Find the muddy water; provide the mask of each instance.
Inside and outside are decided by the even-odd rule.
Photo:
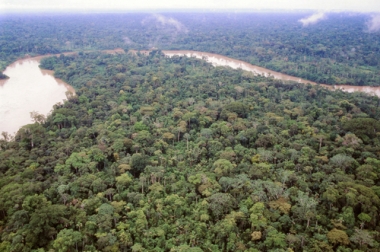
[[[335,85],[334,88],[331,88],[333,87],[329,86],[330,89],[339,89],[343,91],[351,93],[356,92],[362,92],[366,93],[380,97],[380,87],[361,86],[342,85]]]
[[[208,62],[215,66],[228,66],[234,69],[240,69],[251,72],[257,75],[262,75],[266,77],[273,77],[276,79],[287,81],[294,81],[300,83],[304,83],[317,84],[307,80],[292,76],[273,71],[268,69],[253,65],[243,61],[234,59],[220,55],[211,53],[200,52],[194,51],[163,51],[164,54],[171,57],[175,55],[184,55],[188,57],[193,57],[201,59],[205,59]]]
[[[41,59],[46,57],[55,56],[59,56],[59,54],[51,55],[50,54],[19,60],[8,66],[4,72],[10,78],[6,80],[0,80],[0,133],[4,131],[13,135],[17,132],[19,128],[26,124],[32,123],[30,112],[35,111],[41,114],[47,115],[51,110],[54,104],[61,102],[67,98],[66,93],[68,91],[75,95],[75,89],[63,81],[53,77],[53,71],[43,70],[38,67]],[[103,53],[110,54],[124,54],[124,50],[120,48],[112,50],[104,50]],[[63,55],[70,55],[77,54],[77,52],[67,52]]]
[[[30,112],[35,111],[41,114],[47,115],[51,110],[54,104],[61,102],[65,99],[67,99],[66,94],[67,91],[75,93],[73,88],[61,80],[54,78],[52,71],[42,70],[39,67],[39,63],[40,57],[20,60],[8,66],[4,72],[10,79],[0,81],[0,132],[5,131],[13,135],[20,127],[26,124],[32,123]]]
[[[53,105],[66,99],[66,91],[75,92],[73,88],[61,80],[53,78],[53,71],[41,70],[38,66],[41,58],[55,55],[44,55],[38,57],[20,60],[7,67],[7,69],[3,72],[11,78],[7,80],[0,80],[0,132],[5,131],[12,134],[16,132],[21,126],[32,122],[30,116],[30,112],[35,111],[45,115],[49,113]],[[257,75],[271,76],[276,79],[287,81],[293,81],[306,84],[317,84],[311,81],[277,72],[224,56],[216,54],[203,52],[183,50],[167,50],[162,52],[171,58],[173,55],[193,57],[206,60],[216,66],[228,66],[234,69],[240,69],[252,72]],[[322,84],[322,86],[333,90],[338,89],[348,92],[363,92],[380,97],[380,87],[369,87],[345,85],[339,85],[331,86]],[[103,53],[112,54],[120,54],[125,53],[123,49],[118,48],[113,50],[104,50]],[[76,52],[63,53],[66,55],[76,54]],[[139,51],[144,54],[148,54],[150,51]],[[135,54],[138,51],[130,51]]]
[[[254,65],[248,63],[243,61],[234,59],[224,56],[216,54],[203,52],[182,50],[175,51],[171,50],[163,51],[164,55],[171,57],[176,55],[181,56],[195,57],[201,59],[203,59],[215,66],[228,66],[234,69],[240,69],[244,70],[249,71],[257,75],[262,75],[268,77],[270,76],[276,79],[287,81],[292,81],[305,84],[311,84],[316,85],[317,83],[304,79],[284,74]],[[380,97],[380,87],[369,87],[345,85],[336,85],[334,86],[321,84],[321,86],[325,87],[331,90],[342,90],[346,92],[362,92],[366,93]],[[142,51],[142,53],[146,54],[150,51]]]

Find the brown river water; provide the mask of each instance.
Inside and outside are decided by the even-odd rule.
[[[39,62],[43,57],[54,56],[52,55],[45,55],[36,57],[23,59],[19,60],[8,66],[4,72],[10,78],[6,80],[0,80],[0,133],[5,131],[13,135],[20,127],[26,124],[32,123],[30,112],[35,111],[41,114],[47,115],[51,110],[54,104],[62,102],[66,99],[66,92],[69,91],[75,94],[75,90],[69,85],[59,79],[54,78],[52,71],[43,70],[39,68]],[[307,80],[277,72],[224,56],[216,54],[203,52],[183,50],[164,50],[163,53],[169,57],[176,56],[174,55],[193,57],[206,60],[215,66],[228,66],[234,69],[240,69],[252,72],[257,75],[271,76],[276,79],[287,81],[293,81],[306,84],[317,84]],[[320,84],[323,86],[332,90],[340,89],[349,92],[363,92],[380,97],[380,87],[371,87],[340,85],[331,86]],[[113,54],[125,53],[122,49],[118,48],[113,50],[105,50],[104,53]],[[139,52],[147,55],[150,51],[141,51]],[[75,51],[70,53],[64,55],[75,54]],[[130,51],[134,54],[138,51]]]
[[[292,81],[300,83],[307,84],[317,85],[317,83],[304,79],[296,77],[281,73],[261,67],[254,65],[248,63],[243,61],[234,59],[224,56],[216,54],[203,52],[182,50],[175,51],[172,50],[168,51],[162,51],[165,55],[171,57],[176,55],[179,56],[195,57],[201,59],[203,59],[215,66],[228,66],[234,69],[240,69],[248,71],[253,73],[256,75],[262,75],[268,77],[272,77],[276,79],[287,81]],[[359,86],[343,85],[335,85],[333,86],[329,85],[321,84],[320,85],[331,90],[342,90],[349,93],[356,92],[362,92],[380,97],[380,87]],[[141,51],[146,54],[150,51]]]
[[[55,104],[62,101],[67,98],[65,93],[68,91],[75,93],[73,88],[61,80],[54,78],[52,71],[42,70],[39,67],[39,58],[31,58],[19,60],[8,66],[4,72],[10,79],[0,81],[0,132],[5,131],[13,135],[20,127],[26,124],[32,123],[30,112],[35,111],[41,114],[47,115]]]

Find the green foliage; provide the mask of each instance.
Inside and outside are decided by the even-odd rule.
[[[233,169],[234,167],[232,163],[228,160],[224,159],[218,159],[218,160],[214,162],[213,167],[215,168],[214,172],[218,175],[220,176],[229,174]]]
[[[374,244],[374,240],[371,234],[366,230],[359,229],[355,229],[355,232],[350,238],[351,241],[359,245],[361,249],[364,246],[371,246],[371,248]]]
[[[147,162],[146,157],[139,153],[136,153],[132,155],[131,160],[131,166],[133,170],[132,171],[133,173],[138,174],[142,172],[147,164]]]
[[[229,213],[236,203],[235,203],[233,198],[230,194],[222,193],[216,193],[210,196],[208,200],[209,202],[209,208],[211,212],[216,218],[220,218],[223,214]]]
[[[138,131],[149,130],[148,126],[147,126],[142,122],[136,122],[134,126],[135,131]]]
[[[271,227],[269,227],[267,231],[267,235],[265,240],[264,242],[265,246],[269,249],[285,249],[287,244],[286,243],[285,239],[286,235],[284,233],[278,232],[275,228]]]
[[[225,115],[226,116],[228,112],[232,112],[236,113],[239,117],[246,117],[248,113],[249,109],[249,108],[247,105],[240,102],[232,102],[224,107],[225,112],[223,110],[221,116]]]
[[[327,234],[328,240],[334,245],[339,244],[343,245],[347,245],[349,244],[349,240],[347,235],[345,231],[340,230],[333,228],[335,229],[330,230]]]
[[[258,230],[267,226],[267,219],[264,217],[263,212],[265,208],[264,204],[260,202],[256,203],[255,203],[249,211],[250,211],[250,220],[252,227]]]
[[[365,142],[371,141],[369,140],[375,138],[379,135],[376,133],[380,131],[380,123],[379,121],[372,118],[355,118],[350,120],[349,120],[343,124],[343,126],[344,130],[349,131],[353,133],[359,137]]]
[[[111,55],[94,52],[71,56],[61,56],[49,61],[49,67],[75,87],[78,95],[56,106],[44,122],[23,126],[13,140],[6,135],[0,142],[0,250],[21,251],[45,250],[68,251],[228,251],[329,251],[378,250],[378,210],[380,206],[379,180],[380,162],[377,134],[365,132],[357,122],[352,129],[346,128],[346,123],[358,119],[364,112],[372,128],[380,118],[378,98],[356,93],[332,92],[321,87],[282,82],[261,76],[251,76],[243,71],[211,66],[203,61],[185,57],[164,57],[158,51],[148,55],[138,53]],[[370,137],[363,142],[359,138],[362,133]]]
[[[72,51],[79,51],[81,56],[88,50],[121,48],[138,50],[154,47],[162,49],[184,49],[217,53],[235,58],[319,83],[336,84],[379,85],[379,52],[378,35],[367,31],[365,27],[368,17],[364,14],[353,15],[338,13],[330,13],[328,19],[311,26],[303,27],[299,20],[311,13],[236,13],[232,16],[228,13],[174,13],[166,14],[165,18],[178,20],[178,26],[164,23],[157,24],[157,17],[139,13],[88,15],[57,15],[47,16],[30,15],[26,16],[8,15],[3,19],[1,28],[2,54],[0,65],[2,70],[11,62],[27,54],[34,55]],[[122,84],[129,81],[134,84],[141,81],[141,77],[137,77],[134,81],[130,81],[127,74],[130,68],[116,63],[113,68],[107,68],[107,74],[111,74],[115,83]],[[60,65],[59,74],[67,79],[72,79],[74,65],[65,59]],[[63,58],[63,55],[42,61],[42,66],[48,69],[53,69],[53,65]],[[145,79],[156,86],[164,79],[158,71]],[[179,65],[173,72],[177,78],[189,70]],[[240,81],[249,80],[251,76],[247,74],[239,74]],[[90,68],[83,72],[83,78],[88,81]],[[160,50],[152,54],[152,61],[160,56]],[[99,60],[94,69],[100,68],[105,63]],[[237,89],[235,97],[246,95]],[[21,29],[25,37],[17,36]],[[242,87],[241,83],[237,83],[233,88]],[[135,63],[143,66],[144,62],[140,61]]]
[[[54,240],[53,245],[53,246],[57,251],[62,252],[77,248],[78,247],[78,243],[82,241],[82,235],[80,232],[72,230],[73,229],[62,229],[58,234],[56,239]]]

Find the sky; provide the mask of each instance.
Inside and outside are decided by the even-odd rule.
[[[241,9],[245,10],[249,9],[260,10],[312,10],[322,12],[334,11],[375,12],[380,13],[380,0],[259,0],[239,0],[237,1],[225,0],[137,0],[0,0],[0,12],[27,11],[25,12],[44,11],[103,11],[101,12],[120,10],[118,11],[127,10],[133,11],[146,10],[171,10],[180,9],[184,10],[188,9],[219,10],[232,10]]]

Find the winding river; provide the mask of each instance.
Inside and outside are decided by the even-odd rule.
[[[13,134],[22,126],[32,122],[30,112],[35,111],[41,114],[47,115],[55,104],[66,99],[66,91],[76,93],[72,87],[61,80],[54,78],[52,71],[42,70],[39,67],[39,61],[44,57],[52,56],[50,54],[41,56],[19,60],[8,66],[4,72],[10,78],[6,80],[0,80],[0,133],[4,131]],[[234,69],[240,69],[252,72],[257,75],[262,75],[286,81],[293,81],[306,84],[317,84],[311,81],[273,71],[268,69],[253,65],[243,61],[216,54],[203,52],[184,50],[164,50],[163,52],[167,57],[178,56],[183,56],[194,57],[205,60],[215,66],[228,66]],[[340,85],[331,86],[322,84],[320,85],[332,90],[339,89],[348,92],[363,92],[380,97],[380,87],[371,87]],[[103,53],[114,54],[125,53],[123,49],[118,48],[113,50],[108,50],[102,51]],[[151,51],[138,51],[142,54],[147,54]],[[75,52],[64,53],[67,54],[75,54]],[[137,53],[137,51],[131,50],[132,53]]]
[[[304,79],[296,77],[281,73],[261,67],[254,65],[248,63],[243,61],[234,59],[224,56],[216,54],[203,52],[183,50],[173,51],[175,50],[166,50],[162,51],[167,57],[178,56],[182,56],[193,57],[205,60],[215,66],[228,66],[234,69],[240,69],[248,71],[253,73],[256,75],[262,75],[267,77],[271,77],[282,80],[287,81],[293,81],[299,83],[317,85],[317,83]],[[342,90],[349,93],[356,92],[362,92],[366,93],[380,97],[380,87],[361,86],[343,85],[338,85],[330,86],[332,85],[319,84],[322,86],[331,90]],[[145,54],[149,53],[149,51],[141,51]]]

